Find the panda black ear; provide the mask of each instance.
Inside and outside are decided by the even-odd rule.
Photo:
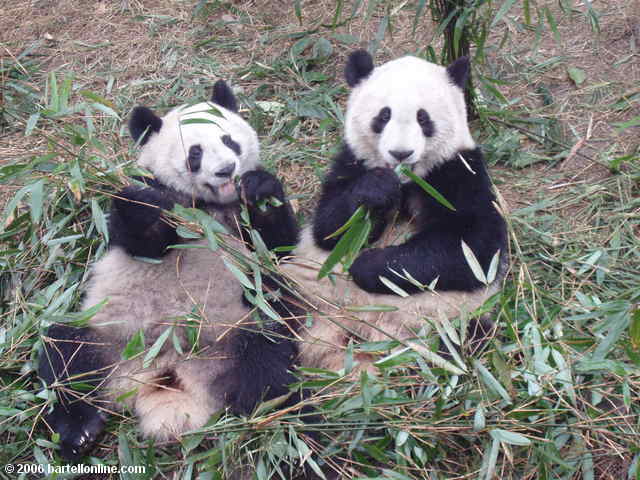
[[[468,56],[464,56],[457,59],[453,62],[446,68],[449,76],[452,82],[461,89],[464,91],[468,77],[469,76],[470,64]]]
[[[129,120],[129,128],[131,136],[139,145],[143,145],[146,143],[153,133],[159,132],[162,126],[162,119],[156,115],[150,108],[139,106],[134,108],[134,109]]]
[[[374,68],[373,60],[370,54],[364,49],[353,51],[349,56],[345,69],[345,78],[349,87],[354,87],[363,79],[369,76]]]
[[[231,89],[224,80],[219,80],[214,84],[213,91],[211,101],[222,107],[234,112],[238,113],[238,106],[237,101]]]

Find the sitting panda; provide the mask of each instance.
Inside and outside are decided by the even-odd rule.
[[[143,435],[165,441],[203,426],[213,413],[227,405],[236,413],[249,413],[259,401],[289,393],[287,386],[295,380],[289,369],[296,354],[296,345],[285,336],[287,328],[274,322],[259,331],[251,308],[243,299],[243,287],[224,263],[235,263],[234,254],[248,253],[239,230],[240,194],[245,200],[252,226],[257,230],[268,248],[296,244],[298,228],[279,181],[272,174],[259,169],[259,147],[256,133],[238,114],[237,101],[226,83],[221,80],[214,85],[212,101],[174,109],[161,118],[145,107],[134,108],[129,125],[131,134],[141,147],[138,163],[155,176],[141,179],[142,185],[130,186],[115,195],[109,221],[110,246],[106,254],[94,264],[83,301],[83,309],[102,305],[83,329],[55,323],[46,332],[38,375],[58,393],[58,402],[46,417],[47,424],[60,435],[61,455],[72,460],[88,451],[104,427],[106,416],[123,404],[137,415]],[[210,250],[205,240],[188,241],[179,239],[175,226],[161,213],[177,204],[202,209],[229,231],[216,237],[228,247]],[[147,352],[123,361],[123,350],[135,338],[143,340]],[[263,199],[278,198],[280,205],[264,208]],[[91,387],[77,392],[69,387],[75,382]],[[172,245],[186,242],[189,248],[167,249]],[[162,347],[145,361],[151,346]],[[236,188],[234,177],[240,177],[240,193]]]
[[[469,61],[465,56],[445,68],[412,56],[402,57],[375,68],[371,56],[363,49],[350,54],[345,71],[346,80],[351,89],[345,117],[345,142],[323,183],[319,201],[312,224],[304,229],[292,260],[282,266],[283,274],[299,285],[316,309],[314,321],[304,334],[305,342],[301,348],[301,364],[335,370],[342,368],[344,348],[353,336],[367,342],[413,337],[426,318],[437,320],[443,316],[451,318],[476,309],[498,290],[506,269],[507,234],[504,220],[493,204],[495,200],[481,150],[476,145],[469,131],[463,91],[469,70]],[[362,204],[367,208],[373,222],[368,241],[370,247],[359,254],[346,275],[335,268],[332,276],[318,280],[318,271],[341,236],[329,237],[342,226]],[[495,255],[500,255],[498,272],[490,286],[476,279],[463,253],[461,241],[469,245],[486,274]],[[454,212],[442,205],[404,174],[395,174],[400,164],[431,185],[455,207]],[[483,336],[488,325],[483,321],[475,321],[470,327],[477,330],[472,334]],[[367,311],[366,305],[383,305],[395,307],[395,311]],[[399,297],[380,278],[390,281],[407,294]],[[431,286],[434,281],[435,291],[417,286]],[[361,355],[359,361],[366,363],[368,358]]]

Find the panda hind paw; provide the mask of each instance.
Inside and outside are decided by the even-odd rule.
[[[67,408],[58,405],[54,410],[47,418],[47,422],[60,437],[59,443],[61,456],[68,460],[75,460],[83,456],[90,451],[95,444],[98,438],[104,429],[106,420],[104,414],[94,406],[84,403],[79,403],[71,405]]]

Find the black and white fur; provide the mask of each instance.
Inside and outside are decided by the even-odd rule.
[[[327,317],[319,315],[307,334],[307,342],[302,348],[303,363],[337,369],[342,365],[342,350],[353,335],[369,341],[406,338],[423,325],[425,317],[436,321],[443,316],[450,318],[475,309],[497,290],[504,273],[507,240],[505,222],[493,205],[495,199],[483,158],[469,131],[464,98],[464,89],[469,69],[469,59],[462,58],[445,68],[412,56],[402,57],[375,68],[371,56],[364,50],[351,53],[344,73],[351,90],[345,120],[345,142],[323,183],[321,195],[312,226],[303,231],[301,241],[295,252],[296,259],[283,270],[303,287]],[[333,279],[316,280],[318,267],[324,262],[340,237],[327,238],[348,220],[360,204],[366,206],[374,222],[369,239],[370,247],[359,254],[346,276],[335,269]],[[499,253],[501,268],[494,282],[487,287],[476,279],[463,253],[461,240],[468,244],[486,273],[494,255]],[[438,190],[455,208],[455,212],[447,209],[406,176],[398,176],[394,170],[401,163]],[[396,306],[398,311],[353,313],[344,306],[382,305]],[[402,298],[395,294],[381,281],[383,276],[411,295]],[[412,279],[424,286],[436,281],[435,292],[419,288]]]
[[[289,369],[297,351],[294,343],[283,337],[287,329],[276,324],[256,322],[256,314],[243,299],[243,287],[223,262],[236,263],[230,251],[247,252],[239,230],[240,194],[247,204],[251,220],[269,248],[296,244],[297,227],[279,180],[259,168],[259,146],[255,131],[237,114],[237,101],[228,86],[221,80],[214,87],[212,101],[174,109],[161,118],[145,107],[134,108],[129,124],[132,137],[142,146],[138,162],[155,176],[141,179],[146,184],[127,187],[114,197],[109,223],[110,249],[94,264],[82,306],[83,310],[106,302],[83,329],[55,323],[47,330],[40,362],[40,377],[58,393],[58,402],[45,420],[60,435],[61,455],[73,459],[88,451],[104,427],[107,414],[125,407],[136,413],[143,435],[166,441],[203,426],[213,413],[226,406],[239,413],[249,413],[259,401],[285,394],[294,378]],[[190,242],[177,236],[176,228],[162,212],[177,204],[201,208],[230,232],[219,236],[231,249],[210,250],[204,240],[192,242],[191,248],[167,249],[171,245]],[[133,359],[122,360],[123,348],[141,330],[147,350]],[[173,330],[150,365],[143,365],[146,352],[169,327]],[[280,199],[282,206],[261,210],[257,204],[271,196]],[[91,389],[79,392],[68,387],[76,381],[91,385]],[[235,176],[240,177],[239,193],[234,183]],[[188,339],[197,336],[196,347]]]

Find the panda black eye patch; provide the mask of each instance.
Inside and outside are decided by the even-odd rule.
[[[435,127],[428,113],[423,109],[419,109],[416,117],[417,121],[420,126],[425,137],[432,137],[435,132]]]
[[[385,126],[389,121],[391,117],[391,109],[388,107],[383,107],[379,112],[373,119],[371,123],[371,128],[374,133],[379,134],[381,133]]]
[[[231,138],[231,136],[227,134],[222,136],[221,139],[224,145],[231,149],[235,154],[239,156],[241,153],[241,146]]]
[[[187,166],[188,170],[192,172],[196,172],[200,170],[201,166],[202,154],[203,153],[201,145],[192,145],[189,149],[187,160]]]

